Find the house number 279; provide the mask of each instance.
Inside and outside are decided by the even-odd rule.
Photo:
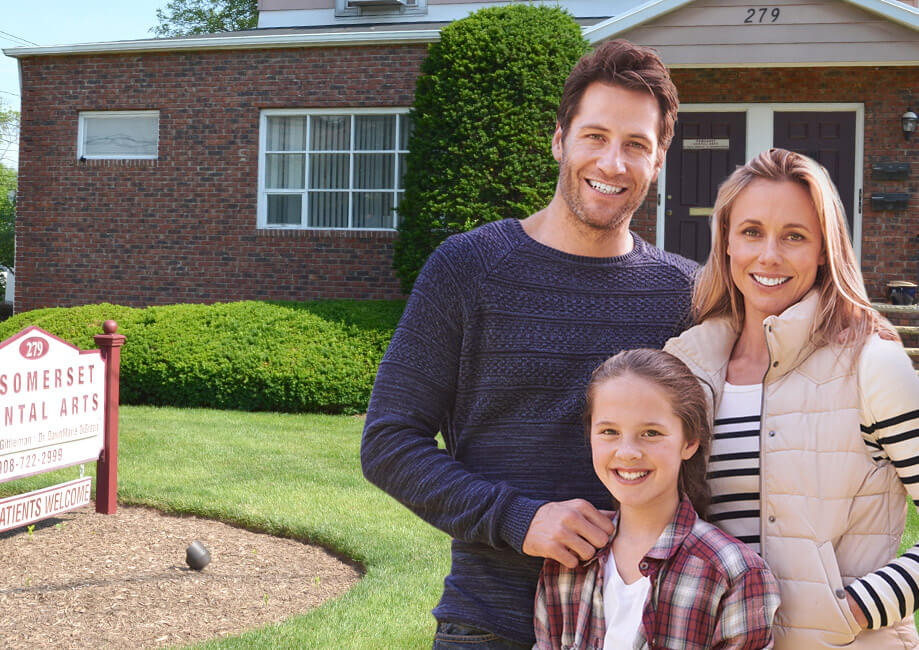
[[[777,7],[761,7],[757,8],[747,8],[746,10],[747,14],[744,23],[749,24],[769,22],[773,23],[777,21],[780,15],[780,9]]]

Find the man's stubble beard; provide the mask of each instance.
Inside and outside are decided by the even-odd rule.
[[[644,201],[650,186],[650,181],[638,192],[633,195],[631,200],[619,209],[611,212],[599,218],[592,217],[585,208],[578,191],[580,184],[575,171],[571,169],[563,151],[560,163],[560,187],[562,196],[570,211],[581,224],[595,231],[611,232],[619,229],[623,224],[628,222]]]

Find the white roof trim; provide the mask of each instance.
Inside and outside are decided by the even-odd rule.
[[[302,47],[338,46],[382,44],[421,44],[439,41],[440,29],[429,30],[353,31],[290,34],[217,36],[149,39],[50,46],[5,48],[1,51],[8,56],[16,58],[35,56],[82,54],[168,51]],[[613,18],[582,29],[584,36],[593,44],[625,32],[689,4],[695,0],[651,0]],[[844,0],[849,3],[919,32],[919,10],[892,0]]]
[[[680,8],[693,2],[695,0],[651,0],[629,11],[582,30],[585,37],[593,44],[618,35]],[[919,9],[891,0],[844,0],[848,3],[919,32]]]
[[[51,46],[3,48],[3,53],[10,57],[19,58],[34,56],[161,51],[175,51],[205,49],[235,49],[358,45],[399,43],[404,44],[430,43],[440,39],[440,29],[418,30],[313,33],[233,36],[211,36],[204,38],[166,38]]]
[[[665,14],[673,11],[693,2],[695,0],[651,0],[624,13],[601,22],[582,30],[584,36],[593,44],[601,41],[643,24]]]
[[[919,31],[919,9],[898,2],[894,2],[890,0],[845,0],[848,2],[867,11],[880,15],[906,27]]]

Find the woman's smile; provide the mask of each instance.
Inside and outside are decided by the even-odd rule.
[[[759,324],[768,316],[777,315],[800,300],[815,283],[819,268],[825,261],[820,225],[811,198],[803,186],[796,182],[756,180],[738,194],[730,213],[727,252],[730,259],[731,278],[744,298],[745,316],[749,322]]]

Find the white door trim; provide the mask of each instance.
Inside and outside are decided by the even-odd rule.
[[[855,112],[855,141],[853,201],[853,243],[857,262],[861,260],[862,222],[862,203],[859,199],[863,190],[864,148],[864,103],[756,103],[752,104],[732,103],[719,104],[707,103],[687,103],[680,106],[680,112],[746,112],[746,147],[744,159],[748,160],[758,153],[773,146],[774,137],[773,126],[774,112]],[[656,245],[663,249],[665,240],[666,159],[658,176],[658,194],[656,228]]]

